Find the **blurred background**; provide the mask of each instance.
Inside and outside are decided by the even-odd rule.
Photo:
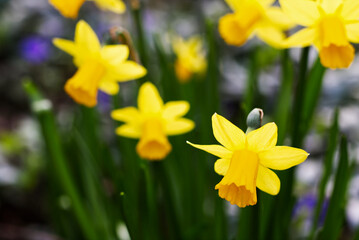
[[[75,104],[65,93],[63,89],[64,83],[76,70],[70,57],[53,46],[52,40],[55,36],[72,40],[77,20],[65,19],[45,0],[0,0],[0,239],[8,240],[15,239],[54,240],[60,238],[56,233],[53,221],[56,217],[53,211],[49,212],[49,189],[48,178],[50,173],[46,172],[43,145],[38,124],[31,112],[31,108],[28,98],[23,89],[23,81],[30,80],[52,101],[60,128],[67,129],[72,121]],[[326,150],[327,138],[325,133],[332,123],[335,107],[340,109],[339,124],[341,132],[348,137],[350,153],[353,161],[357,161],[359,154],[359,61],[357,58],[350,68],[345,70],[327,70],[319,105],[315,113],[313,127],[305,140],[304,149],[311,154],[308,160],[297,168],[295,191],[297,199],[292,216],[291,230],[299,237],[307,235],[311,228],[314,208],[316,204],[316,193],[323,167],[322,160]],[[249,53],[256,49],[260,71],[257,97],[254,105],[263,109],[265,113],[265,123],[273,115],[280,86],[280,51],[271,48],[255,39],[248,42],[244,47],[238,48],[226,45],[216,31],[215,36],[218,50],[220,102],[222,113],[236,123],[238,113],[242,115],[241,104],[245,94],[249,63]],[[164,51],[173,58],[170,39],[172,34],[176,34],[186,38],[195,34],[204,35],[207,21],[216,24],[219,17],[230,11],[223,0],[145,0],[142,14],[145,33],[148,39],[147,46],[151,49],[155,48],[153,38],[162,43]],[[86,2],[80,11],[78,19],[83,19],[89,23],[103,42],[108,38],[109,28],[120,26],[126,28],[135,39],[134,23],[129,11],[122,15],[99,10],[93,2]],[[346,209],[345,226],[348,233],[353,232],[359,225],[359,173],[354,175],[350,182]],[[109,138],[113,135],[113,126],[110,118],[111,98],[100,92],[98,109],[102,114],[103,135]],[[152,77],[155,82],[161,75],[158,65],[159,57],[149,54],[149,64]],[[64,210],[68,207],[68,199],[64,196],[57,199],[58,208]],[[296,64],[299,60],[300,49],[290,49],[290,56]],[[235,207],[228,205],[229,218],[239,210]],[[126,83],[121,90],[126,102],[127,86],[135,83]],[[310,65],[316,58],[316,52],[311,50]],[[329,182],[326,191],[329,196],[333,183]],[[119,224],[119,233],[126,240],[126,235]],[[324,202],[321,218],[324,218],[327,203]]]

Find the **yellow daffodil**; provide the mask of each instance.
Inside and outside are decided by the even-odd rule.
[[[77,18],[79,10],[83,4],[86,0],[49,0],[50,4],[54,6],[63,16],[70,18]],[[120,14],[126,11],[126,5],[121,1],[123,0],[91,0],[89,1],[94,1],[98,6],[99,7],[104,10],[107,10]]]
[[[275,123],[269,123],[258,129],[247,134],[220,115],[214,114],[212,117],[212,124],[214,136],[221,145],[200,145],[188,143],[197,148],[208,152],[220,158],[215,164],[215,171],[219,174],[224,176],[220,182],[215,187],[219,192],[219,196],[241,207],[245,207],[249,205],[255,205],[257,201],[256,187],[263,191],[273,195],[278,194],[280,189],[280,181],[276,174],[270,169],[283,170],[302,163],[307,158],[308,153],[300,149],[284,146],[276,146],[277,138],[277,127]]]
[[[285,38],[283,31],[288,29],[293,25],[279,7],[271,6],[276,0],[225,0],[234,13],[227,14],[220,19],[219,24],[219,31],[222,37],[226,42],[228,44],[238,46],[242,46],[250,38],[255,35],[262,40],[272,46],[277,48],[281,48],[283,47],[282,43]]]
[[[207,63],[202,41],[199,36],[194,36],[186,40],[180,37],[176,37],[172,43],[174,52],[177,57],[175,64],[175,70],[177,77],[180,82],[187,82],[191,78],[193,74],[202,74],[206,71]]]
[[[116,94],[119,90],[119,86],[117,82],[121,82],[140,78],[146,74],[146,69],[140,65],[127,59],[129,55],[129,48],[125,45],[109,45],[101,47],[100,43],[95,33],[87,23],[81,20],[76,27],[75,40],[71,41],[62,39],[54,39],[54,45],[73,56],[75,65],[79,68],[75,75],[66,82],[65,86],[65,90],[75,101],[91,108],[97,104],[97,93],[99,89],[111,95]]]
[[[140,139],[136,147],[137,152],[140,157],[150,160],[161,160],[165,158],[172,149],[171,145],[168,140],[167,136],[182,134],[191,131],[194,127],[194,121],[181,117],[189,111],[189,103],[185,101],[171,101],[164,104],[155,86],[147,81],[140,88],[138,98],[138,109],[134,107],[127,107],[122,109],[114,110],[112,113],[112,118],[119,121],[125,122],[126,123],[116,129],[116,133],[121,136]]]
[[[289,16],[298,24],[305,27],[294,34],[287,41],[288,47],[295,46],[305,47],[313,44],[319,52],[319,55],[322,65],[333,69],[338,68],[345,68],[349,67],[353,60],[356,52],[350,42],[359,43],[359,1],[355,0],[319,0],[315,1],[307,0],[280,0],[283,11]]]

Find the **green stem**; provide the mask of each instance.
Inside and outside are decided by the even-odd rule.
[[[329,138],[329,142],[326,153],[324,159],[324,170],[322,178],[320,182],[318,194],[318,200],[314,214],[312,227],[310,235],[310,239],[314,239],[315,232],[317,228],[318,224],[319,217],[322,209],[322,205],[324,200],[327,183],[331,175],[333,166],[333,163],[336,147],[338,140],[339,131],[338,120],[338,111],[337,109],[334,116],[334,120],[332,126],[330,130]]]
[[[134,0],[131,2],[132,8],[132,13],[134,21],[137,34],[137,47],[140,57],[142,64],[145,68],[149,69],[148,52],[148,47],[146,43],[144,28],[143,29],[142,12],[141,5],[139,0]],[[147,76],[143,78],[138,80],[141,84],[145,82],[146,78],[150,80],[151,81],[150,75],[147,75]]]
[[[61,143],[54,117],[51,108],[35,111],[39,121],[47,151],[50,160],[52,160],[59,180],[63,188],[63,189],[70,198],[75,213],[83,232],[87,239],[92,240],[98,239],[97,234],[85,209],[84,204],[81,200],[73,180],[62,149]],[[41,100],[44,104],[44,102],[48,100],[42,99],[41,95],[33,85],[31,82],[27,82],[23,85],[25,89],[32,101],[33,106],[37,104],[41,104]]]
[[[249,70],[246,89],[244,100],[245,99],[244,105],[245,103],[245,116],[247,116],[252,109],[255,108],[255,100],[258,94],[258,81],[259,75],[258,62],[258,58],[257,54],[258,50],[257,49],[253,49],[253,50],[250,57],[250,61]]]
[[[280,145],[283,143],[288,126],[289,118],[290,117],[291,101],[290,102],[293,86],[293,66],[289,56],[289,52],[287,49],[282,51],[281,65],[282,69],[282,81],[278,99],[277,102],[277,111],[275,117],[275,121],[278,127],[278,137],[277,144]]]
[[[307,47],[302,49],[302,53],[300,62],[298,75],[299,75],[297,82],[297,86],[294,103],[293,122],[292,142],[292,146],[296,147],[300,147],[302,144],[303,138],[302,140],[301,134],[302,124],[301,120],[302,110],[303,106],[302,105],[303,100],[307,84],[307,79],[308,59],[310,47]]]
[[[147,230],[149,234],[149,239],[157,239],[159,238],[158,229],[158,217],[157,212],[158,214],[156,203],[156,196],[154,186],[154,180],[151,175],[149,167],[149,162],[145,160],[143,160],[141,166],[142,169],[144,173],[145,179],[147,200],[148,216],[147,224],[148,228]]]
[[[164,168],[164,164],[161,160],[160,162],[153,162],[153,166],[155,171],[155,175],[158,179],[158,181],[162,189],[165,201],[163,204],[166,206],[166,212],[167,212],[166,216],[168,217],[169,223],[169,228],[172,233],[172,237],[171,235],[170,239],[183,239],[181,228],[178,217],[177,210],[173,196],[174,195],[170,184],[170,180],[167,175],[166,173],[166,169]]]

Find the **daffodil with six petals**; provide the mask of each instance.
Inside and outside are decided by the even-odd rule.
[[[112,113],[112,118],[126,123],[116,129],[116,133],[121,136],[140,139],[136,147],[136,150],[139,156],[145,159],[152,160],[162,160],[168,155],[172,148],[172,147],[168,140],[167,136],[183,134],[190,131],[194,128],[194,122],[188,119],[181,117],[188,112],[190,106],[188,102],[184,101],[171,101],[164,104],[155,86],[151,82],[146,82],[140,88],[138,98],[138,109],[134,107],[128,107],[121,109],[114,110]]]
[[[320,59],[323,66],[334,69],[339,68],[346,68],[350,66],[355,56],[355,51],[350,42],[359,43],[359,1],[355,0],[319,0],[315,1],[307,0],[281,0],[279,1],[284,12],[296,23],[305,27],[286,39],[287,47],[297,46],[302,47],[314,45],[319,52]]]
[[[203,42],[199,36],[194,36],[186,40],[180,37],[175,37],[172,43],[173,49],[177,57],[175,64],[175,70],[177,77],[180,82],[187,82],[191,78],[193,74],[202,74],[206,71],[207,67],[207,62],[204,49],[203,48]]]
[[[142,66],[133,61],[127,60],[129,53],[129,49],[127,45],[108,45],[101,47],[100,43],[95,33],[86,22],[81,20],[76,27],[75,40],[71,41],[63,39],[54,39],[54,45],[73,56],[75,65],[79,68],[75,75],[65,83],[65,90],[77,103],[90,107],[97,105],[97,93],[99,89],[111,95],[116,94],[119,90],[118,82],[133,80],[142,77],[146,74],[146,69]]]
[[[227,44],[237,46],[242,46],[251,37],[256,36],[273,47],[280,48],[284,47],[282,44],[285,37],[284,31],[288,29],[292,26],[292,23],[279,7],[273,6],[274,0],[225,0],[233,11],[233,12],[222,17],[219,21],[219,32]]]
[[[276,146],[277,140],[277,128],[275,123],[269,123],[260,128],[250,132],[246,135],[243,131],[218,114],[212,115],[212,124],[214,136],[221,145],[200,145],[188,143],[197,148],[208,152],[220,158],[215,164],[215,171],[219,174],[224,176],[220,182],[215,187],[219,192],[219,196],[241,207],[245,207],[249,205],[255,205],[257,202],[257,197],[256,188],[273,195],[278,194],[280,189],[280,181],[277,175],[270,169],[279,170],[284,170],[304,162],[309,154],[303,150],[296,148],[284,146]]]

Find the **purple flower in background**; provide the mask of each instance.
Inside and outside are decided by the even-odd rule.
[[[104,92],[100,91],[98,91],[97,99],[98,101],[98,106],[100,110],[105,112],[110,110],[112,105],[112,96],[109,95]]]
[[[310,230],[314,220],[315,209],[318,203],[317,197],[315,194],[309,193],[298,199],[298,200],[294,207],[292,216],[295,219],[303,221],[303,226],[302,230],[305,234],[309,233]],[[326,215],[328,209],[329,201],[326,197],[323,201],[319,215],[318,223],[318,227],[322,226],[324,223]]]
[[[317,199],[316,195],[312,194],[307,194],[298,200],[293,210],[293,217],[295,217],[304,209],[308,210],[311,214],[314,209],[317,203]]]
[[[23,39],[20,43],[20,54],[22,58],[31,63],[38,64],[42,63],[48,59],[50,55],[51,43],[49,40],[43,37],[34,35],[35,36],[30,36]]]

